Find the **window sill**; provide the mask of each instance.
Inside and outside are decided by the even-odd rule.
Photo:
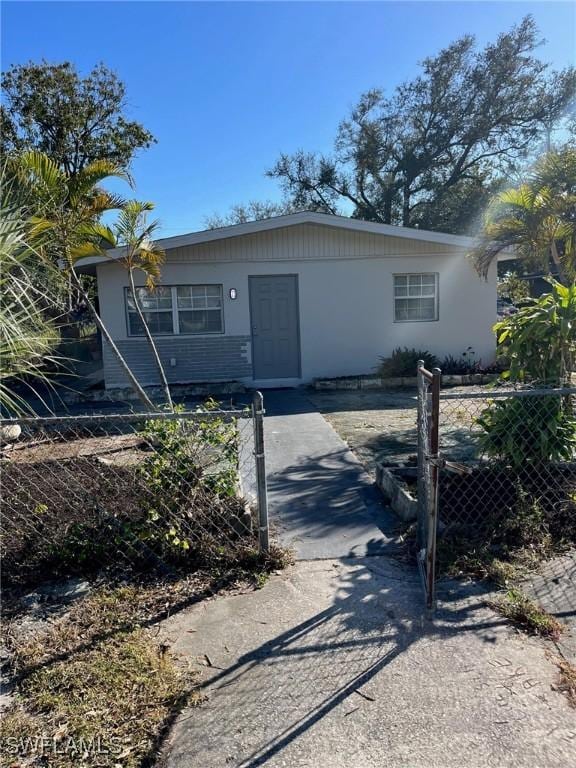
[[[393,322],[394,324],[425,323],[429,323],[438,322],[440,318],[432,318],[434,319],[416,320],[396,320],[396,318]]]
[[[157,334],[153,333],[151,334],[153,338],[158,339],[172,338],[176,339],[181,338],[194,338],[205,337],[224,336],[226,335],[225,331],[221,331],[217,332],[189,333],[179,333],[181,334],[167,333]],[[136,335],[132,334],[128,334],[126,338],[128,340],[146,340],[146,336],[143,334]]]

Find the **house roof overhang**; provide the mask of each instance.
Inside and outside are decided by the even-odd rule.
[[[398,238],[402,238],[470,249],[477,243],[475,238],[464,236],[372,222],[347,217],[315,212],[300,212],[213,229],[204,230],[166,238],[160,238],[156,242],[165,251],[172,249],[260,233],[282,228],[303,225],[313,225]],[[77,264],[83,272],[93,272],[96,265],[112,261],[122,255],[123,248],[108,250],[105,256],[97,256],[83,259]]]

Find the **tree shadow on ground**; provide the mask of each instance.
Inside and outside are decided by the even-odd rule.
[[[339,450],[307,458],[307,462],[290,465],[268,477],[268,486],[270,497],[270,519],[272,527],[276,527],[284,543],[292,539],[324,543],[336,537],[354,536],[367,541],[372,538],[376,528],[383,533],[379,553],[384,555],[387,541],[396,539],[400,521],[385,504],[378,488],[367,480],[364,468],[345,446]],[[368,555],[368,551],[354,551],[355,556]]]
[[[339,576],[333,604],[258,645],[226,669],[214,670],[205,684],[210,697],[206,705],[186,713],[179,719],[172,737],[168,765],[216,765],[227,764],[244,768],[253,768],[267,764],[282,765],[290,763],[293,754],[284,752],[297,740],[305,739],[309,731],[326,718],[337,717],[344,727],[345,719],[360,707],[378,706],[377,701],[384,695],[399,695],[394,683],[400,671],[386,678],[389,691],[377,679],[379,674],[395,661],[401,670],[413,662],[399,661],[417,643],[449,638],[466,631],[473,631],[485,643],[495,644],[495,631],[504,621],[489,612],[478,616],[482,603],[478,598],[463,600],[462,590],[445,589],[445,604],[434,624],[424,621],[421,613],[422,597],[416,571],[402,569],[381,558],[365,558]],[[426,675],[424,669],[411,669],[418,676]],[[273,760],[280,757],[287,763]],[[241,735],[249,728],[249,735]]]

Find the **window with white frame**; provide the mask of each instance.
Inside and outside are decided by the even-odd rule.
[[[173,315],[172,292],[171,288],[162,286],[151,292],[144,288],[136,288],[138,302],[146,322],[152,334],[157,335],[174,333]],[[129,335],[143,335],[145,330],[137,313],[132,290],[126,289],[126,301]]]
[[[223,332],[222,285],[207,285],[176,286],[179,329],[179,333],[219,333]]]
[[[180,334],[200,334],[223,333],[224,329],[223,316],[223,302],[222,285],[207,285],[161,286],[152,291],[142,288],[137,288],[137,297],[148,327],[154,335]],[[126,288],[126,304],[129,336],[144,335],[144,329],[138,315],[131,290]]]
[[[438,275],[434,273],[410,273],[394,275],[394,321],[399,322],[424,321],[433,321],[438,319]]]

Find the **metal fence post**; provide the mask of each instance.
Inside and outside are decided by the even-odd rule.
[[[436,549],[439,506],[439,482],[440,478],[439,445],[440,396],[441,384],[441,371],[438,367],[432,370],[432,398],[430,442],[431,481],[430,498],[428,502],[427,545],[426,560],[428,593],[427,598],[427,608],[430,613],[435,609],[436,574]]]
[[[427,399],[426,384],[422,370],[425,361],[419,359],[417,371],[418,392],[417,397],[417,516],[417,543],[418,551],[426,546],[426,498],[425,465],[427,449],[426,418]]]
[[[258,533],[260,550],[267,553],[269,549],[269,536],[267,492],[265,462],[263,419],[264,414],[263,399],[263,394],[257,390],[254,394],[252,408],[253,413],[254,435],[254,451],[256,471],[258,514]]]

